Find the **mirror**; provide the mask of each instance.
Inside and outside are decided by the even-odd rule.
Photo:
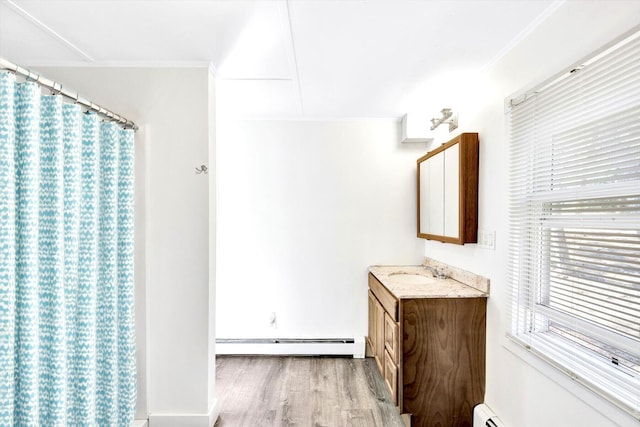
[[[478,133],[464,133],[417,160],[417,236],[426,239],[458,244],[477,243],[477,199],[478,177]]]

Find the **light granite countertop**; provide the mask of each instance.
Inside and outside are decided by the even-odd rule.
[[[410,265],[408,266],[369,266],[369,270],[397,299],[425,298],[468,298],[489,297],[488,291],[481,290],[448,277],[445,279],[438,279],[433,276],[431,271],[422,265]]]

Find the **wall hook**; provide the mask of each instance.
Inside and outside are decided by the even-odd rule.
[[[206,174],[208,173],[208,169],[206,165],[201,165],[199,169],[198,167],[195,168],[196,174],[202,174],[202,173]]]

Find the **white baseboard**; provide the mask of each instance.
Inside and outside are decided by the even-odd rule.
[[[214,401],[209,411],[209,425],[212,426],[215,424],[220,414],[220,410],[221,410],[218,399],[214,399]]]
[[[148,427],[148,420],[144,419],[137,419],[133,421],[132,427]]]
[[[267,340],[255,342],[249,340],[234,342],[234,340],[225,340],[216,343],[216,354],[221,355],[348,355],[357,358],[364,358],[365,354],[365,342],[364,337],[355,337],[352,342],[313,342],[313,340],[297,342],[290,342],[286,340],[283,342],[267,342]]]
[[[218,417],[220,410],[217,399],[216,398],[206,414],[149,414],[149,427],[212,427],[215,423]]]

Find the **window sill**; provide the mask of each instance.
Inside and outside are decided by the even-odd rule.
[[[640,413],[631,413],[615,404],[606,397],[598,392],[577,381],[559,368],[549,363],[511,338],[507,332],[502,338],[502,344],[504,348],[526,363],[534,369],[563,388],[578,399],[617,425],[635,425],[640,419]]]

